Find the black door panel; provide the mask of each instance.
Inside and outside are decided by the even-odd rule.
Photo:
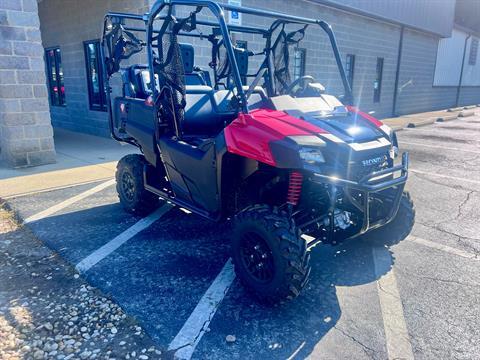
[[[165,137],[158,140],[162,158],[165,163],[171,185],[176,197],[180,199],[191,203],[211,213],[217,212],[219,207],[219,203],[217,191],[217,182],[215,160],[215,144],[213,141],[201,149],[184,142]]]

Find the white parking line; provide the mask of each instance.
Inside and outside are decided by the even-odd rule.
[[[228,291],[235,277],[233,266],[230,258],[224,266],[222,270],[207,290],[179,332],[170,344],[168,350],[175,351],[174,356],[175,359],[188,360],[191,358],[196,347],[209,325],[216,311],[224,297]]]
[[[49,216],[75,203],[84,199],[89,196],[94,194],[116,183],[114,178],[110,180],[105,182],[88,190],[70,198],[47,209],[36,214],[31,216],[24,220],[24,224],[26,224],[40,220]]]
[[[169,204],[165,204],[150,215],[140,220],[126,230],[104,245],[81,261],[76,266],[77,271],[81,272],[85,272],[117,249],[127,241],[134,236],[147,228],[166,213],[173,207]]]
[[[480,184],[480,181],[476,180],[458,177],[457,177],[435,173],[426,172],[410,168],[409,169],[412,173],[416,173],[429,176],[436,177],[444,178],[453,180],[467,182],[475,184]]]
[[[449,253],[469,259],[479,260],[479,257],[475,254],[471,253],[445,245],[428,240],[414,236],[410,235],[407,238],[407,240],[426,246],[432,248]]]
[[[372,248],[375,271],[377,279],[377,288],[379,297],[385,332],[388,356],[390,360],[396,359],[413,360],[413,353],[405,320],[403,312],[403,307],[397,285],[396,279],[392,265],[392,258],[387,248],[383,247]],[[390,269],[386,274],[385,269]]]
[[[39,194],[60,190],[73,188],[75,187],[82,186],[109,180],[112,178],[110,177],[106,177],[106,178],[91,180],[68,185],[63,185],[49,188],[45,189],[21,193],[16,194],[2,197],[2,199],[6,200],[13,199],[17,199],[23,197],[29,196],[33,196]]]
[[[449,147],[437,145],[433,145],[421,143],[410,142],[400,141],[400,145],[412,145],[422,147],[436,148],[440,149],[457,151],[464,152],[472,153],[476,154],[480,154],[480,151],[476,150],[471,150],[454,147]]]

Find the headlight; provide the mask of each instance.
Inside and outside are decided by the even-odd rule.
[[[321,151],[317,149],[313,148],[301,148],[299,151],[299,155],[301,159],[310,164],[319,163],[324,163],[325,159]]]
[[[398,156],[399,150],[397,146],[392,146],[390,150],[390,157],[391,159],[395,159]]]

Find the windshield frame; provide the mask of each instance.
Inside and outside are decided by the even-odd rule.
[[[187,6],[201,8],[208,8],[219,23],[197,20],[197,24],[210,26],[219,29],[231,68],[231,73],[239,104],[243,111],[248,114],[247,101],[234,51],[231,32],[237,32],[257,34],[261,34],[267,37],[267,43],[271,43],[272,29],[280,24],[284,25],[289,24],[307,25],[317,25],[327,34],[335,59],[344,90],[344,103],[353,104],[353,94],[346,74],[332,27],[325,21],[295,16],[264,10],[217,3],[210,0],[158,0],[153,6],[146,21],[147,33],[147,54],[151,78],[154,78],[153,68],[154,54],[151,40],[156,32],[153,27],[155,21],[161,20],[160,13],[167,7],[170,14],[176,6]],[[224,10],[276,19],[267,30],[255,27],[227,24]],[[269,80],[266,84],[268,96],[278,95],[273,83],[274,71],[271,59],[271,49],[266,49],[265,60],[259,68],[257,73],[267,66],[269,76]],[[178,35],[189,36],[189,33],[181,33]],[[156,97],[157,89],[151,89]],[[195,37],[198,34],[190,34]]]

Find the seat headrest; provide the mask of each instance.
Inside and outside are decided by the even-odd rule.
[[[237,64],[237,66],[239,70],[241,76],[245,76],[248,74],[249,58],[249,53],[247,49],[235,48],[234,51]]]
[[[185,74],[188,74],[193,73],[194,69],[194,49],[193,45],[186,43],[179,43],[180,50],[184,67]]]

